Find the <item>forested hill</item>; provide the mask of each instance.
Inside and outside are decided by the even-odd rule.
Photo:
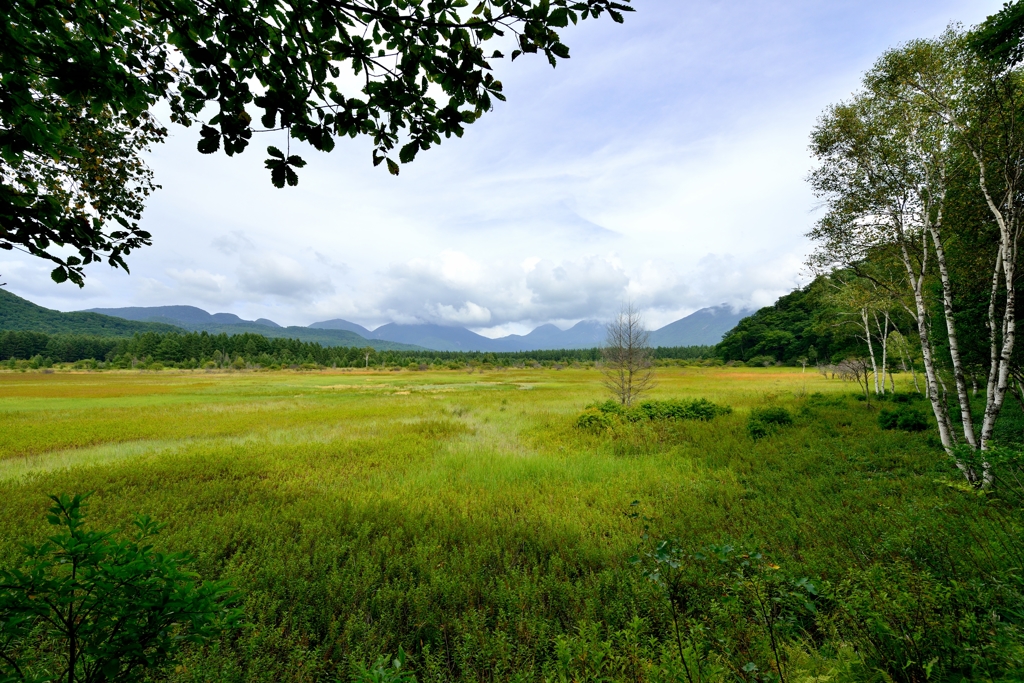
[[[162,333],[182,330],[169,324],[131,321],[120,318],[95,313],[77,312],[66,313],[45,308],[26,300],[0,288],[0,331],[30,331],[51,334],[73,334],[100,337],[114,337],[129,336],[137,333],[154,332]]]
[[[182,327],[161,322],[137,321],[91,312],[60,312],[44,308],[0,288],[0,331],[26,331],[58,335],[76,335],[94,337],[124,337],[147,332],[186,332]],[[342,330],[324,330],[299,327],[273,327],[243,320],[242,324],[212,324],[203,330],[215,335],[260,335],[270,338],[293,339],[326,347],[369,347],[379,350],[420,350],[418,346],[380,340],[369,340],[355,333]]]
[[[807,286],[782,297],[773,305],[762,308],[739,322],[717,345],[717,353],[725,361],[751,361],[768,360],[793,363],[804,357],[812,363],[819,361],[827,362],[842,357],[859,346],[860,342],[852,332],[852,327],[836,317],[823,298],[825,282],[820,279]]]

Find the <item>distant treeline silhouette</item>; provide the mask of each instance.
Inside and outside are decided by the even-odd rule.
[[[472,363],[511,366],[536,362],[572,363],[598,361],[601,357],[600,348],[527,351],[519,352],[433,351],[429,350],[383,351],[354,347],[327,347],[320,344],[284,338],[270,338],[250,333],[231,335],[202,332],[184,333],[145,333],[123,338],[115,338],[78,335],[54,335],[23,331],[0,332],[0,361],[32,360],[36,366],[92,361],[111,367],[135,367],[159,363],[183,368],[224,367],[324,366],[329,367],[388,367],[418,365],[447,365],[459,367]],[[654,354],[657,359],[700,360],[715,357],[715,346],[690,346],[686,347],[659,347]]]

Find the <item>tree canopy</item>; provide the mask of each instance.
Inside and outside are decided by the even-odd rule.
[[[1024,60],[1024,10],[1024,1],[1006,2],[1001,11],[991,16],[975,31],[972,42],[976,50],[983,55],[1009,66],[1017,64]]]
[[[53,280],[83,284],[84,266],[102,260],[124,269],[130,251],[151,243],[151,235],[138,226],[146,198],[157,187],[142,155],[166,136],[166,128],[151,114],[155,104],[166,103],[173,123],[199,126],[198,152],[234,155],[245,151],[256,132],[280,131],[284,149],[268,145],[265,164],[276,187],[296,184],[305,160],[289,150],[291,138],[325,153],[333,150],[337,138],[365,136],[373,140],[372,162],[395,174],[421,151],[456,135],[505,97],[492,71],[493,61],[526,53],[543,54],[553,66],[570,55],[558,31],[572,23],[605,15],[620,24],[631,0],[482,0],[472,7],[466,0],[97,0],[71,3],[61,0],[0,0],[5,23],[0,29],[0,248],[21,250],[54,263]]]

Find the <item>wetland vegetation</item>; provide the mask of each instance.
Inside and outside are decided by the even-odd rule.
[[[597,369],[508,368],[489,371],[71,372],[0,372],[0,567],[23,562],[22,543],[38,543],[51,532],[44,520],[51,493],[91,492],[90,521],[98,528],[128,528],[138,512],[168,524],[156,540],[158,548],[189,553],[202,581],[227,580],[240,591],[241,624],[205,646],[186,646],[175,665],[146,674],[167,681],[343,681],[411,673],[420,681],[1016,680],[1024,665],[1021,637],[1021,520],[1016,458],[1006,450],[1002,481],[982,493],[966,485],[933,433],[879,426],[879,408],[928,410],[906,375],[896,375],[897,399],[858,400],[853,384],[796,368],[661,367],[643,419],[601,408],[605,392]],[[374,663],[401,648],[406,660],[400,672]],[[1007,406],[1007,429],[1020,420],[1015,406]],[[594,427],[577,426],[587,414],[603,416]]]

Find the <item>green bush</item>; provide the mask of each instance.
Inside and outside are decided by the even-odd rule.
[[[612,427],[613,421],[608,413],[596,410],[588,410],[578,417],[575,425],[577,429],[594,432],[598,432],[603,431]]]
[[[807,405],[819,407],[839,407],[845,405],[845,397],[841,395],[826,395],[820,392],[814,392],[807,397]]]
[[[790,412],[785,408],[777,406],[771,406],[763,408],[754,408],[751,412],[750,419],[759,421],[769,425],[782,426],[788,426],[793,424],[793,418]]]
[[[588,410],[594,410],[606,415],[618,416],[629,422],[653,421],[688,420],[709,421],[720,415],[731,414],[731,407],[718,405],[706,399],[701,398],[690,401],[674,399],[645,401],[631,407],[626,407],[612,399],[588,406]]]
[[[877,419],[879,426],[884,430],[898,429],[903,431],[914,432],[925,431],[928,427],[928,422],[924,413],[904,403],[893,409],[882,409],[879,413]]]
[[[793,425],[793,417],[787,409],[777,406],[770,406],[761,408],[753,408],[748,418],[747,431],[749,436],[756,441],[770,435],[782,427]]]
[[[146,670],[173,664],[183,644],[206,645],[226,629],[234,628],[242,613],[233,608],[234,590],[224,582],[197,583],[195,575],[184,570],[190,558],[182,554],[166,554],[155,551],[150,540],[162,527],[146,516],[135,519],[135,533],[127,540],[116,540],[114,531],[96,531],[86,528],[84,506],[87,496],[55,496],[47,518],[59,531],[40,546],[28,546],[26,562],[21,569],[0,570],[0,681],[132,681],[144,679]]]
[[[902,562],[889,565],[878,564],[861,570],[851,569],[847,578],[836,584],[831,609],[821,615],[822,624],[840,634],[862,655],[865,672],[885,672],[887,680],[909,683],[931,680],[990,680],[1001,671],[1020,670],[1023,655],[1020,627],[1014,616],[1021,607],[1020,588],[1002,579],[994,581],[948,581]],[[1021,680],[1015,677],[1000,680]]]

